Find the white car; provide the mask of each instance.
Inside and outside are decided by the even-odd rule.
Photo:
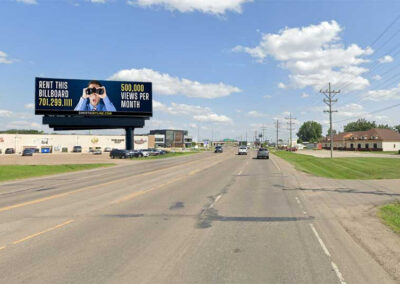
[[[238,155],[247,155],[247,152],[248,150],[246,146],[240,146],[238,150]]]
[[[149,157],[150,155],[149,151],[146,149],[142,149],[144,150],[139,150],[139,151],[143,156],[144,157]]]

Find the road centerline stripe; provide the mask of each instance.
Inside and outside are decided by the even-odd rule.
[[[49,228],[45,230],[28,236],[24,238],[13,242],[14,246],[15,245],[33,238],[48,232],[52,231],[69,224],[73,222],[74,220],[71,219],[63,223],[57,225],[53,227]]]

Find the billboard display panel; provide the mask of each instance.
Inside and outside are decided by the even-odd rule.
[[[130,116],[145,117],[152,116],[152,83],[148,82],[115,81],[95,80],[61,79],[47,78],[35,78],[35,114],[64,115],[91,116]]]

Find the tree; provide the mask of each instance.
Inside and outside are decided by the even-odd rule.
[[[11,130],[0,131],[0,133],[9,134],[44,134],[44,131],[33,130],[27,129],[29,130],[23,129],[19,129],[21,130],[15,129],[9,129]]]
[[[337,132],[334,128],[332,132],[333,132],[333,135],[336,135],[337,133]],[[331,131],[329,130],[331,129],[328,129],[327,136],[330,136]]]
[[[396,131],[400,133],[400,124],[398,125],[397,125],[393,127]]]
[[[307,121],[301,126],[297,134],[298,137],[303,141],[314,142],[312,143],[318,142],[318,141],[322,136],[322,125],[314,121]]]
[[[344,127],[344,131],[347,132],[360,131],[364,131],[369,130],[373,128],[377,128],[375,121],[373,121],[371,122],[364,119],[359,119],[355,122],[351,122],[345,125]]]

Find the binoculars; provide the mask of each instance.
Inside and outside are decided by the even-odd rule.
[[[87,88],[86,90],[86,94],[88,95],[92,95],[90,94],[96,93],[100,95],[104,94],[104,89],[102,88],[96,88],[92,87],[94,88]]]

